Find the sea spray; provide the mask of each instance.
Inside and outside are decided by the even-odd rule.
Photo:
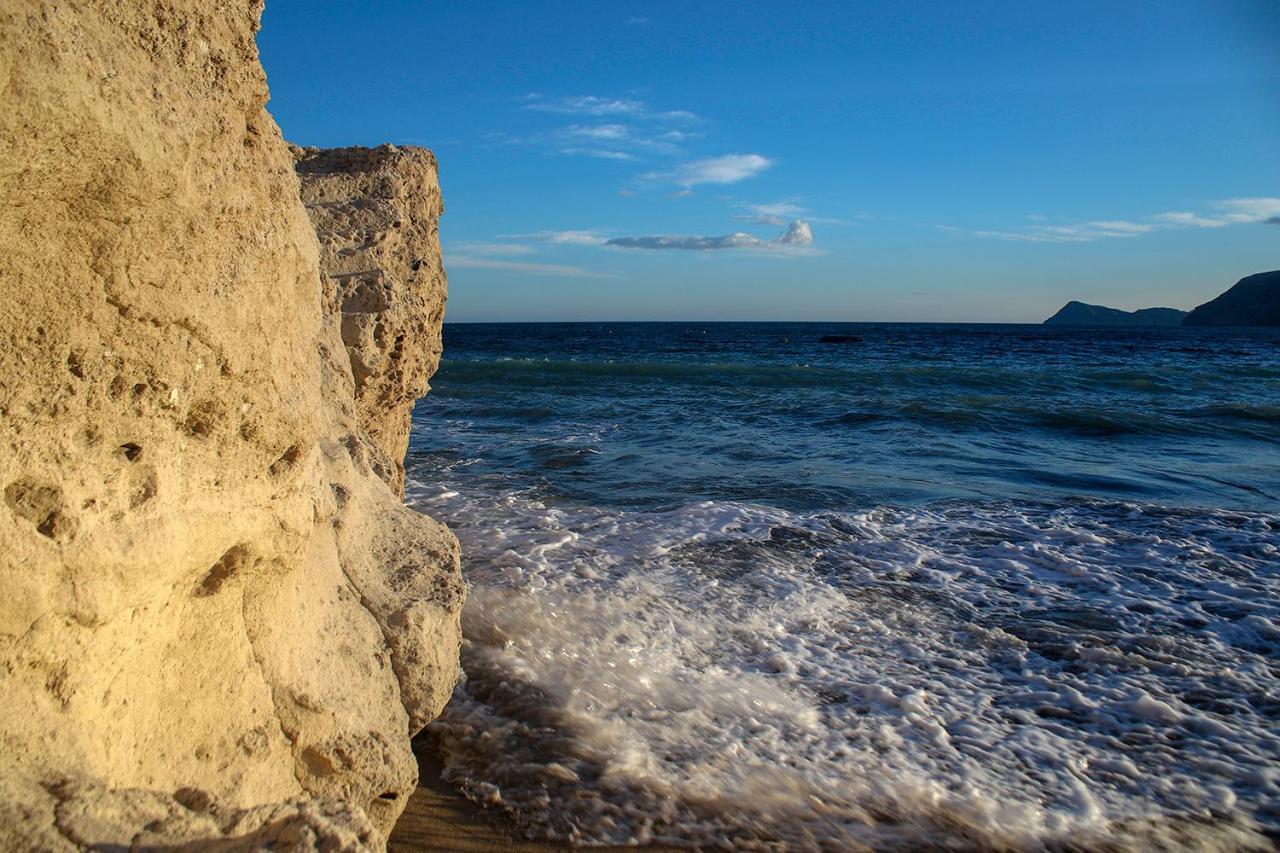
[[[807,849],[858,843],[905,848],[951,840],[1020,847],[1095,839],[1137,848],[1200,838],[1228,847],[1266,846],[1261,832],[1277,827],[1278,698],[1271,663],[1280,647],[1280,525],[1258,514],[1177,512],[1144,505],[1085,503],[1064,507],[969,504],[936,509],[800,515],[760,506],[705,502],[663,512],[614,512],[548,506],[526,495],[436,494],[417,486],[410,500],[447,520],[463,540],[473,592],[464,617],[466,680],[434,732],[450,775],[473,796],[500,805],[528,827],[563,840],[622,843],[650,839],[692,844],[732,843]]]

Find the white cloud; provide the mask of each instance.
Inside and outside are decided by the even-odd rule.
[[[650,154],[676,156],[682,153],[678,143],[692,134],[615,122],[599,124],[573,124],[534,139],[547,141],[562,154],[590,156],[612,159],[634,159],[638,156]]]
[[[626,161],[635,159],[635,155],[622,151],[612,149],[575,147],[570,146],[559,149],[560,154],[572,156],[582,156],[600,159],[617,160]]]
[[[1094,221],[1078,224],[1054,226],[1038,226],[1028,230],[1032,235],[1041,237],[1042,241],[1081,242],[1107,238],[1129,238],[1148,233],[1156,228],[1152,225],[1125,221],[1111,220],[1107,221]]]
[[[532,94],[524,97],[526,110],[571,115],[606,116],[643,114],[648,111],[644,101],[608,98],[596,96],[574,96],[548,99]]]
[[[734,218],[753,222],[780,226],[785,224],[788,220],[808,214],[808,210],[792,202],[777,202],[762,204],[742,204],[741,206],[749,212],[745,214],[735,214]]]
[[[470,268],[496,270],[577,278],[613,278],[614,274],[588,270],[577,266],[511,261],[492,258],[463,255],[445,255],[445,265],[447,269]]]
[[[552,114],[602,118],[618,117],[669,122],[694,122],[700,119],[695,113],[685,110],[655,110],[645,101],[634,99],[614,98],[591,95],[569,96],[548,98],[536,93],[531,93],[521,98],[525,110]]]
[[[503,243],[472,241],[450,243],[446,248],[447,253],[457,252],[462,254],[480,256],[516,256],[533,254],[537,251],[531,246],[512,243]]]
[[[575,137],[597,141],[613,141],[627,138],[630,134],[630,128],[624,124],[613,123],[607,124],[586,126],[582,125],[571,125],[563,131],[566,136]]]
[[[1257,197],[1259,198],[1236,198],[1219,201],[1212,205],[1215,212],[1205,215],[1188,212],[1169,212],[1156,215],[1156,219],[1173,226],[1192,227],[1222,227],[1227,225],[1266,222],[1280,215],[1280,198]]]
[[[813,242],[813,237],[810,225],[802,220],[795,220],[790,225],[787,230],[777,241],[780,245],[801,246],[810,246]]]
[[[724,184],[735,183],[759,174],[773,165],[775,161],[758,154],[732,154],[697,160],[681,164],[669,173],[650,173],[649,178],[666,178],[677,184],[687,188],[701,184]]]
[[[504,235],[499,235],[499,239],[524,240],[531,240],[556,245],[599,246],[606,242],[607,237],[596,230],[588,229],[573,229],[569,230],[544,230],[536,232]]]
[[[1209,212],[1169,211],[1155,214],[1142,221],[1102,220],[1056,225],[1039,224],[1012,230],[973,230],[938,225],[943,230],[965,233],[979,237],[1012,241],[1060,243],[1073,242],[1088,242],[1103,239],[1132,238],[1164,230],[1195,228],[1217,228],[1238,224],[1264,223],[1280,217],[1280,198],[1266,197],[1225,199],[1211,204]],[[1039,222],[1047,221],[1043,216],[1030,217]]]
[[[739,232],[718,236],[680,235],[662,235],[614,238],[604,242],[606,246],[628,249],[705,251],[731,249],[772,250],[779,253],[799,253],[812,245],[813,238],[810,226],[802,220],[795,220],[784,233],[774,240],[765,240],[745,232]]]
[[[643,157],[674,158],[686,155],[681,145],[702,135],[687,126],[700,120],[693,113],[685,111],[656,111],[643,101],[586,96],[547,99],[540,95],[530,94],[521,98],[523,110],[579,118],[574,124],[522,134],[491,134],[488,138],[489,144],[539,147],[555,154],[625,161]]]
[[[1221,220],[1204,216],[1191,212],[1168,212],[1159,214],[1154,217],[1157,221],[1173,226],[1192,227],[1219,227],[1229,224]]]
[[[1218,202],[1213,206],[1221,211],[1224,219],[1233,222],[1247,223],[1265,221],[1270,218],[1280,215],[1280,198],[1270,197],[1255,197],[1253,198],[1233,198]]]
[[[607,238],[591,230],[563,230],[561,231],[550,231],[540,232],[543,239],[550,243],[560,245],[581,245],[592,246],[605,244]]]
[[[784,200],[776,202],[759,204],[739,202],[734,205],[748,212],[732,215],[735,219],[769,225],[782,226],[795,219],[801,218],[808,222],[843,226],[855,224],[849,220],[815,215],[810,209],[801,205],[795,200]],[[854,219],[865,220],[871,218],[863,214],[856,214]]]

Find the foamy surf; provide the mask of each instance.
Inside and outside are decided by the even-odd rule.
[[[658,512],[544,504],[534,493],[450,484],[450,488],[412,486],[409,501],[449,523],[462,540],[472,595],[464,615],[463,683],[433,731],[450,777],[475,799],[501,808],[536,835],[578,842],[674,844],[788,849],[913,848],[927,846],[1269,849],[1280,824],[1280,683],[1274,663],[1280,644],[1280,522],[1261,513],[1172,510],[1129,503],[952,503],[925,508],[799,513],[734,502],[700,502]]]

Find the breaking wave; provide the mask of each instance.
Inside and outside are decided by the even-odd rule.
[[[918,849],[932,846],[1270,849],[1280,822],[1280,519],[1263,513],[1177,510],[1128,502],[950,502],[923,507],[797,513],[755,504],[705,501],[650,512],[549,504],[529,490],[413,486],[409,502],[449,523],[462,540],[471,595],[464,614],[464,679],[443,717],[430,728],[450,777],[472,798],[503,809],[534,835],[573,842],[670,844],[769,849]]]

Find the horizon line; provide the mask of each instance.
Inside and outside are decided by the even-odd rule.
[[[970,320],[952,321],[908,320],[733,320],[668,319],[656,320],[617,319],[607,320],[595,319],[585,320],[452,320],[444,319],[442,325],[524,325],[547,324],[763,324],[858,325],[937,325],[960,326],[1041,326],[1050,325],[1043,321],[980,321]],[[1054,325],[1053,328],[1102,328],[1135,329],[1184,328],[1178,325],[1162,326]]]

